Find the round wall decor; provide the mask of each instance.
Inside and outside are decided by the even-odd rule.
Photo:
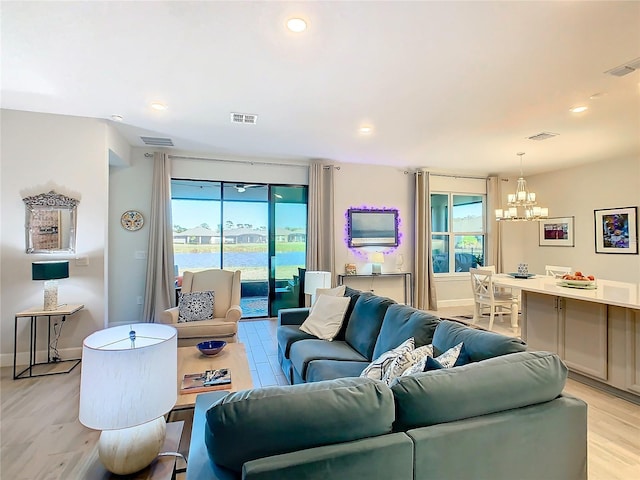
[[[124,229],[131,231],[136,231],[142,228],[144,224],[144,218],[142,214],[138,211],[134,210],[130,210],[123,213],[121,217],[121,224]]]

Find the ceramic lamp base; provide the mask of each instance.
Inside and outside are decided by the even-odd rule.
[[[164,442],[166,431],[166,422],[162,415],[157,419],[138,426],[116,430],[106,430],[101,433],[98,445],[99,457],[106,469],[118,475],[125,475],[137,472],[149,465],[157,456]]]
[[[44,311],[52,311],[57,310],[58,306],[58,284],[57,280],[49,280],[44,282]]]

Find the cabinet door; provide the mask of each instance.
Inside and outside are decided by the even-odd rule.
[[[640,311],[628,309],[626,313],[627,315],[627,326],[626,330],[627,336],[627,360],[626,364],[628,373],[627,380],[627,389],[637,394],[640,394]]]
[[[607,318],[607,305],[578,300],[563,297],[560,302],[564,328],[564,352],[563,359],[569,368],[578,372],[606,381],[608,377]]]
[[[558,298],[557,296],[529,292],[523,290],[522,294],[523,316],[522,335],[527,344],[529,350],[539,350],[548,351],[554,353],[559,353],[559,329],[557,304]]]

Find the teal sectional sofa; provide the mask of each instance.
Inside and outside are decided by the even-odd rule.
[[[267,387],[233,393],[213,392],[197,396],[186,480],[229,479],[264,480],[366,479],[395,480],[521,479],[570,480],[587,478],[587,410],[585,402],[562,393],[568,369],[557,355],[547,352],[528,352],[525,345],[517,339],[470,328],[373,295],[351,292],[355,298],[340,339],[329,342],[296,332],[295,322],[286,323],[294,317],[305,318],[303,309],[281,316],[282,325],[278,329],[278,345],[283,369],[295,385]],[[416,337],[416,345],[432,343],[436,351],[445,351],[463,341],[469,364],[396,378],[389,384],[357,376],[373,357],[402,343],[408,336]]]
[[[267,387],[234,393],[216,392],[199,395],[196,402],[186,480],[298,480],[355,479],[406,480],[486,479],[553,480],[586,479],[587,453],[586,403],[561,393],[566,379],[567,369],[557,355],[546,352],[521,352],[489,359],[454,368],[427,372],[395,380],[390,387],[381,382],[364,378],[347,378],[281,387]]]

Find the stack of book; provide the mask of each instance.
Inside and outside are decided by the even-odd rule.
[[[208,370],[202,373],[186,374],[183,377],[180,394],[203,392],[213,390],[226,388],[231,382],[231,375],[229,369],[224,368],[220,369]]]

